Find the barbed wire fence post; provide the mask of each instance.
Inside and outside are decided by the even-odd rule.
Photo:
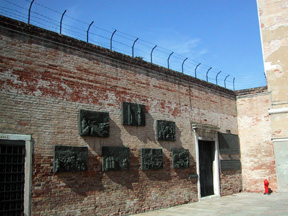
[[[183,62],[182,63],[182,73],[184,73],[184,65],[185,61],[189,58],[185,58]]]
[[[89,43],[89,32],[90,28],[94,22],[93,20],[89,25],[89,26],[87,30],[87,43]]]
[[[210,67],[206,65],[199,63],[192,59],[187,58],[162,47],[159,47],[151,43],[122,32],[115,29],[111,31],[99,28],[97,25],[96,28],[103,32],[92,33],[90,31],[94,23],[93,30],[95,26],[94,21],[90,23],[85,22],[66,15],[68,10],[65,10],[60,12],[43,5],[39,4],[39,2],[34,0],[26,0],[29,4],[29,8],[21,6],[16,0],[2,0],[12,5],[15,9],[15,5],[25,13],[11,9],[8,11],[9,8],[1,6],[0,9],[4,10],[15,16],[21,17],[25,16],[25,18],[20,18],[25,22],[27,18],[27,11],[28,13],[28,24],[34,23],[33,25],[44,28],[48,30],[54,29],[51,31],[63,33],[63,21],[65,16],[65,34],[89,43],[98,44],[112,51],[116,51],[127,55],[131,55],[131,41],[132,43],[132,57],[136,57],[135,52],[145,61],[149,60],[149,53],[150,55],[150,63],[158,65],[176,71],[189,75],[189,71],[194,68],[196,78],[212,83],[214,83],[219,86],[219,81],[222,81],[220,86],[234,90],[236,89],[235,84],[236,81],[235,76],[232,81],[229,80],[230,74],[224,74],[220,80],[219,77],[221,75],[222,71],[217,72]],[[51,19],[51,16],[46,16],[45,13],[48,10],[61,15],[60,24],[59,28],[59,20]],[[76,21],[83,25],[85,30],[78,28],[78,24],[69,26],[67,23],[71,23],[71,20]],[[142,46],[147,46],[151,52],[145,52],[145,47]],[[211,73],[215,73],[217,79],[213,79]],[[97,40],[93,40],[92,35],[97,35]],[[114,38],[116,31],[118,36],[120,40]],[[154,51],[158,47],[156,56]],[[224,77],[224,86],[221,84]],[[43,10],[44,7],[45,11],[38,12],[38,10]],[[121,39],[129,40],[124,42]],[[105,40],[101,43],[101,38]],[[206,80],[204,70],[206,70]],[[84,32],[87,34],[85,39]],[[163,62],[166,58],[167,63]],[[86,24],[89,28],[85,28]],[[143,57],[147,54],[147,58]],[[168,58],[163,55],[168,55]],[[106,34],[108,36],[102,36]],[[109,45],[109,40],[110,42],[110,48]]]
[[[168,58],[167,61],[168,65],[168,69],[170,69],[170,63],[169,65],[170,59],[170,58],[173,54],[175,52],[171,52],[171,53]]]
[[[67,10],[65,10],[62,15],[61,17],[60,24],[60,34],[62,34],[62,24],[63,18]]]
[[[30,24],[30,20],[31,10],[33,4],[35,0],[32,0],[30,4],[28,16],[28,24]]]
[[[110,49],[112,52],[112,43],[113,37],[117,30],[115,29],[111,36],[110,41]]]
[[[152,60],[152,55],[154,50],[157,46],[156,44],[152,49],[150,55],[151,63],[153,63]]]
[[[226,79],[231,75],[227,75],[224,80],[224,86],[226,89]]]
[[[207,70],[206,76],[206,80],[208,83],[208,75],[209,71],[213,68],[211,67]]]
[[[195,78],[197,78],[197,69],[201,64],[200,62],[195,68]]]
[[[138,40],[140,38],[135,38],[137,39],[133,42],[132,51],[132,57],[134,57],[134,48],[135,44]]]
[[[219,74],[223,71],[219,71],[216,76],[216,85],[218,85],[218,79],[217,79]]]

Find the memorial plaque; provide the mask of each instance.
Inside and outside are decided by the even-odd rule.
[[[189,150],[187,149],[172,149],[172,167],[176,169],[179,168],[189,168]]]
[[[140,104],[129,103],[127,102],[123,102],[122,105],[122,123],[123,125],[136,126],[145,126],[145,106]]]
[[[129,148],[125,147],[102,147],[102,171],[119,170],[128,170],[130,167],[130,158],[129,156],[130,152]]]
[[[68,172],[87,171],[88,169],[88,148],[86,147],[80,147],[60,146],[54,146],[54,157],[53,170],[55,173],[62,172]]]
[[[240,170],[241,168],[241,161],[239,160],[221,160],[221,170],[224,171],[233,171]]]
[[[221,154],[240,154],[240,148],[238,135],[230,134],[218,133],[219,145],[219,149]]]
[[[141,148],[141,166],[142,170],[161,169],[163,168],[163,156],[162,149],[157,149]]]
[[[109,137],[110,124],[109,121],[109,113],[105,112],[99,112],[83,110],[80,110],[79,123],[79,131],[81,136],[88,136],[105,137]]]
[[[157,137],[158,141],[174,141],[176,140],[175,131],[175,122],[159,120],[157,120]]]

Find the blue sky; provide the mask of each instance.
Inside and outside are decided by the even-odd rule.
[[[168,66],[168,56],[173,52],[169,60],[169,67],[174,70],[182,72],[182,62],[187,58],[183,67],[185,73],[194,76],[196,65],[201,64],[197,69],[197,77],[206,81],[206,73],[211,66],[208,76],[208,81],[215,83],[216,74],[221,71],[218,77],[218,84],[224,87],[224,80],[227,76],[226,83],[228,88],[233,89],[233,78],[235,78],[235,89],[251,88],[266,85],[262,55],[256,0],[151,0],[68,0],[35,0],[31,10],[31,24],[36,25],[59,33],[59,23],[62,13],[67,10],[63,18],[62,27],[63,34],[86,41],[87,37],[87,30],[90,23],[94,21],[89,31],[89,42],[103,47],[110,48],[110,38],[113,32],[117,30],[113,37],[113,50],[132,56],[132,43],[139,38],[134,47],[134,56],[138,56],[149,62],[152,48],[157,45],[153,53],[153,63],[166,67]],[[0,0],[0,14],[27,22],[28,11],[31,0]]]

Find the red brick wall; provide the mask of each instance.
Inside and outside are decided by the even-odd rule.
[[[126,214],[197,201],[197,181],[188,179],[190,174],[196,173],[196,164],[195,143],[191,122],[210,124],[220,127],[222,132],[228,129],[237,134],[237,120],[235,94],[230,91],[185,75],[89,44],[18,22],[3,19],[0,39],[1,50],[0,101],[0,133],[32,134],[34,148],[33,165],[32,208],[33,215],[93,215]],[[89,148],[88,172],[62,173],[53,174],[53,149],[54,145],[85,146]],[[78,130],[78,114],[80,109],[110,112],[110,138],[80,137]],[[125,146],[130,148],[130,171],[101,172],[101,146]],[[144,104],[147,110],[145,127],[129,127],[121,125],[121,105],[123,101]],[[140,147],[155,148],[163,148],[164,166],[162,170],[148,171],[141,171]],[[158,142],[156,138],[156,120],[167,120],[176,122],[176,142]],[[190,150],[190,168],[178,170],[172,169],[171,148],[185,148]],[[225,183],[230,180],[220,180]]]
[[[264,192],[264,180],[267,179],[270,184],[269,186],[274,192],[277,191],[277,183],[275,167],[275,161],[273,143],[271,140],[271,120],[268,111],[271,103],[270,100],[271,94],[265,89],[260,89],[257,93],[257,89],[253,89],[250,95],[248,91],[243,95],[237,97],[238,126],[240,141],[241,156],[242,168],[243,190],[251,192]]]
[[[222,171],[220,174],[220,180],[221,194],[222,196],[227,195],[231,195],[235,193],[238,193],[242,191],[242,174],[241,170],[236,170],[234,171]]]

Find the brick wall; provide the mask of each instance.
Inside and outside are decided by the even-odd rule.
[[[272,0],[257,0],[262,47],[265,72],[267,79],[268,90],[271,92],[271,107],[269,111],[271,120],[271,130],[274,147],[275,158],[277,177],[277,188],[279,192],[288,192],[288,163],[287,159],[288,155],[288,79],[288,66],[287,62],[288,56],[288,0],[282,0],[274,1]]]
[[[223,133],[227,128],[237,135],[237,119],[235,94],[231,91],[158,66],[61,35],[1,17],[1,28],[0,43],[1,47],[0,104],[0,133],[31,134],[34,146],[33,165],[32,209],[33,215],[96,215],[127,214],[197,201],[197,180],[188,178],[190,174],[196,174],[195,143],[194,136],[191,126],[192,122],[216,125]],[[88,172],[53,173],[53,149],[54,145],[79,146],[87,146],[89,150]],[[78,134],[79,109],[109,112],[110,122],[110,138],[83,137]],[[130,170],[101,172],[101,150],[102,146],[124,146],[130,148]],[[146,127],[130,127],[121,125],[121,105],[124,101],[146,105]],[[162,170],[141,171],[140,151],[142,147],[163,149],[164,165]],[[167,120],[176,122],[176,142],[159,142],[156,138],[156,120]],[[172,169],[171,148],[184,148],[190,151],[190,169]],[[223,178],[220,183],[227,183],[236,179]],[[226,193],[223,187],[222,194]]]
[[[242,169],[243,191],[260,192],[264,192],[264,180],[267,179],[270,184],[269,186],[274,192],[277,191],[277,183],[275,167],[275,161],[273,143],[271,140],[271,120],[267,110],[271,107],[270,97],[271,97],[269,92],[267,92],[267,88],[261,88],[257,89],[252,89],[249,94],[249,90],[238,92],[237,102],[238,122],[238,127],[240,140]]]
[[[242,174],[241,170],[235,170],[233,171],[222,171],[220,174],[220,178],[221,194],[222,196],[227,195],[231,195],[235,193],[238,193],[242,191]]]

